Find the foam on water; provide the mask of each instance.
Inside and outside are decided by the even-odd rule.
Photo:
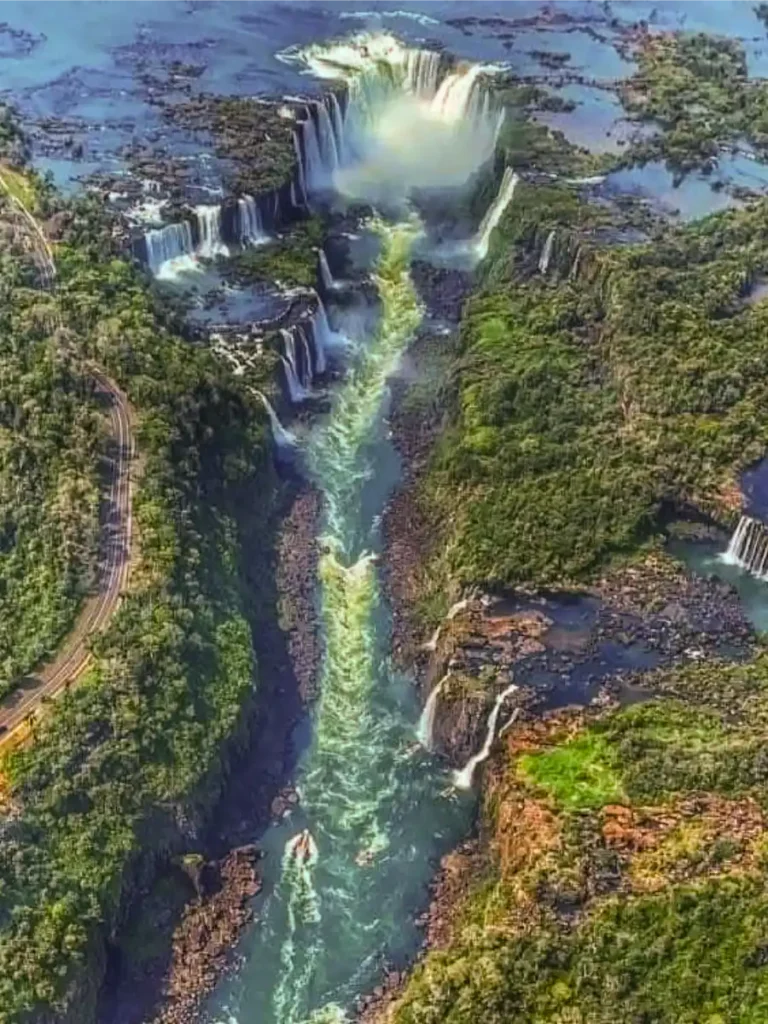
[[[305,862],[296,856],[295,823],[287,846],[283,840],[282,868],[275,882],[275,896],[263,910],[249,964],[240,972],[240,994],[230,996],[229,1005],[243,1024],[298,1024],[343,1021],[356,995],[374,983],[385,953],[395,949],[412,927],[407,916],[423,894],[430,872],[428,851],[460,834],[467,807],[445,799],[446,774],[414,744],[415,703],[411,684],[391,671],[385,652],[389,637],[382,629],[381,601],[376,559],[377,516],[385,498],[363,515],[363,494],[374,479],[377,463],[371,440],[380,429],[387,381],[423,315],[409,272],[410,252],[421,227],[415,217],[394,225],[375,220],[368,226],[381,240],[381,253],[374,275],[383,307],[379,325],[355,352],[343,383],[336,389],[328,417],[316,427],[305,446],[305,463],[324,501],[319,598],[325,644],[312,741],[301,762],[297,783],[301,801],[295,815],[310,829],[318,853]]]
[[[348,87],[348,99],[344,113],[333,95],[315,104],[311,116],[303,125],[303,178],[310,192],[332,188],[348,196],[377,203],[402,201],[413,189],[459,187],[492,155],[503,114],[493,110],[483,78],[499,70],[495,65],[459,64],[449,67],[438,51],[409,48],[389,33],[361,33],[330,44],[298,48],[282,55],[318,77],[344,80]]]

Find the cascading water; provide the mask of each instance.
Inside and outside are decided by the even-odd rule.
[[[217,204],[210,205],[200,205],[195,208],[198,223],[199,241],[197,252],[200,257],[207,259],[214,259],[217,255],[229,256],[229,250],[222,240],[221,235],[221,207]]]
[[[495,737],[498,718],[502,707],[507,697],[518,689],[515,684],[511,684],[497,697],[489,716],[485,740],[481,749],[477,754],[471,757],[463,769],[454,773],[454,783],[458,789],[471,789],[473,778],[476,767],[488,758]]]
[[[413,738],[418,709],[412,682],[396,672],[390,662],[390,620],[380,596],[376,557],[381,548],[381,513],[398,476],[397,461],[386,426],[387,383],[423,314],[409,272],[412,247],[422,228],[407,208],[407,196],[414,186],[460,186],[492,154],[499,122],[484,94],[483,77],[471,68],[450,70],[439,55],[421,50],[418,57],[384,37],[356,37],[351,43],[293,53],[295,58],[327,77],[346,77],[350,88],[344,109],[327,98],[301,127],[301,181],[309,191],[331,185],[350,195],[396,197],[400,220],[389,224],[376,217],[363,228],[377,237],[379,255],[372,274],[380,298],[380,322],[352,347],[332,330],[321,298],[310,322],[314,373],[322,373],[325,354],[343,345],[347,353],[345,376],[332,392],[331,409],[304,441],[302,463],[322,498],[318,604],[325,643],[311,741],[301,757],[296,778],[299,804],[284,821],[263,836],[265,897],[244,951],[243,964],[215,996],[214,1005],[227,1024],[304,1024],[346,1020],[355,998],[375,984],[386,961],[399,965],[417,950],[421,939],[412,912],[423,904],[434,860],[465,832],[471,803],[446,786],[446,774]],[[283,335],[283,360],[294,387],[302,388],[303,345],[295,329]],[[490,716],[488,751],[505,693]]]
[[[474,239],[473,248],[478,259],[482,260],[487,254],[490,238],[494,229],[498,224],[505,210],[512,200],[519,179],[517,174],[508,166],[504,172],[498,192],[493,202],[485,214]]]
[[[194,243],[191,225],[185,220],[156,229],[151,229],[146,232],[145,237],[148,264],[153,275],[157,277],[171,276],[180,261],[186,261],[191,264],[194,251]]]
[[[431,690],[419,720],[417,728],[417,737],[420,743],[428,750],[433,750],[433,738],[438,699],[443,688],[450,677],[450,673],[446,673]]]
[[[539,272],[543,275],[547,274],[551,259],[555,236],[555,231],[551,230],[548,234],[543,247],[539,261]]]
[[[237,203],[238,211],[238,237],[242,245],[257,245],[262,244],[269,239],[269,235],[264,229],[262,220],[258,205],[253,196],[245,195],[238,199]]]
[[[311,366],[300,365],[297,359],[295,335],[293,330],[283,329],[280,332],[283,342],[283,352],[281,359],[283,365],[289,396],[292,403],[297,404],[306,400],[311,394],[311,381],[312,375]]]
[[[318,296],[316,311],[312,319],[312,329],[314,342],[316,363],[315,368],[317,373],[326,373],[328,355],[334,352],[350,352],[350,342],[340,334],[332,330],[328,319],[327,312],[322,297]]]
[[[721,558],[726,561],[739,566],[756,577],[763,579],[768,579],[768,528],[760,521],[747,516],[742,516],[731,539],[727,550]]]
[[[375,980],[386,956],[417,947],[419,936],[409,917],[430,877],[429,857],[444,849],[463,831],[467,807],[445,797],[445,775],[412,741],[416,709],[412,683],[391,670],[386,653],[390,639],[380,600],[375,555],[380,542],[378,520],[388,492],[375,471],[380,456],[372,439],[384,436],[382,421],[387,380],[423,316],[409,273],[409,257],[419,224],[410,220],[392,226],[376,220],[370,227],[381,237],[382,249],[374,275],[383,306],[380,323],[366,344],[359,347],[335,396],[327,421],[318,425],[306,444],[306,464],[323,497],[319,600],[326,643],[311,745],[301,760],[297,785],[301,800],[293,820],[267,834],[264,846],[284,853],[273,860],[281,868],[274,880],[274,894],[262,909],[248,961],[219,1004],[228,1019],[244,1024],[303,1024],[307,1021],[345,1020],[344,1011]],[[305,859],[299,849],[306,828],[316,845],[316,855]]]
[[[310,192],[333,187],[347,195],[375,202],[403,199],[415,188],[461,186],[492,154],[504,115],[492,110],[489,95],[483,83],[483,72],[494,70],[478,64],[448,69],[436,51],[406,49],[393,37],[381,34],[373,36],[359,36],[330,48],[317,46],[286,55],[326,77],[342,78],[348,85],[347,107],[343,113],[335,96],[316,103],[302,126],[302,177]]]
[[[334,290],[337,286],[336,282],[332,276],[326,255],[322,247],[319,252],[319,275],[324,288],[328,291]]]
[[[260,391],[252,389],[252,392],[261,400],[269,419],[274,441],[280,447],[293,447],[296,443],[296,439],[294,435],[282,425],[273,407],[264,394]]]

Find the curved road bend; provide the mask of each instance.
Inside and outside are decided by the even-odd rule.
[[[0,746],[39,706],[44,698],[53,698],[77,678],[87,666],[91,657],[88,647],[89,638],[102,629],[117,608],[128,577],[132,528],[130,464],[133,454],[133,443],[129,407],[125,395],[106,377],[95,369],[90,369],[99,393],[109,405],[110,430],[113,448],[109,468],[109,489],[103,501],[102,516],[102,541],[96,593],[88,597],[74,628],[53,660],[26,679],[22,686],[0,702]]]

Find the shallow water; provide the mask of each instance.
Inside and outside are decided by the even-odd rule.
[[[700,576],[717,578],[733,585],[738,592],[746,616],[757,631],[768,632],[768,583],[756,578],[732,563],[723,558],[727,545],[708,541],[689,541],[676,539],[669,543],[668,550],[692,571]]]

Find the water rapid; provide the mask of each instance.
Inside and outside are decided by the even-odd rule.
[[[390,667],[388,620],[381,598],[377,568],[380,513],[389,489],[380,472],[387,448],[384,425],[388,379],[420,322],[423,313],[409,274],[410,252],[421,226],[415,216],[392,225],[376,218],[367,227],[380,238],[381,250],[373,275],[381,301],[381,318],[365,344],[356,349],[345,379],[335,393],[329,415],[315,427],[304,447],[307,470],[322,494],[324,507],[318,601],[326,642],[312,740],[301,761],[298,775],[299,809],[283,824],[265,836],[269,897],[260,912],[247,961],[236,980],[219,995],[219,1012],[238,1024],[300,1024],[344,1020],[357,995],[375,983],[387,958],[398,960],[416,950],[419,936],[409,915],[425,900],[432,859],[459,837],[466,823],[468,804],[446,794],[449,781],[444,771],[427,756],[413,734],[417,710],[412,683]]]
[[[487,67],[454,63],[435,51],[409,49],[381,33],[282,54],[318,75],[347,81],[344,100],[331,93],[310,103],[298,137],[299,183],[308,200],[327,200],[329,191],[364,198],[375,207],[385,206],[393,220],[374,215],[363,227],[378,254],[371,274],[378,293],[378,321],[362,316],[364,335],[351,343],[331,327],[323,302],[339,299],[323,253],[319,254],[322,291],[312,318],[282,332],[281,357],[289,400],[300,403],[313,392],[313,375],[325,373],[325,358],[343,357],[344,379],[330,387],[330,408],[299,444],[302,465],[323,499],[317,602],[324,642],[310,741],[301,754],[296,775],[299,804],[264,836],[264,899],[257,908],[258,920],[244,946],[242,967],[216,993],[210,1008],[224,1024],[309,1024],[348,1020],[357,996],[376,985],[386,964],[402,967],[422,941],[412,915],[425,905],[437,858],[464,834],[472,804],[422,745],[417,734],[418,705],[412,681],[395,670],[390,661],[390,620],[377,575],[382,511],[400,470],[387,430],[387,383],[424,316],[409,270],[414,244],[425,234],[408,201],[415,188],[461,188],[493,153],[502,116],[493,110],[486,84]],[[483,248],[511,197],[516,178],[508,171],[478,238]],[[458,781],[489,753],[505,691],[490,714],[485,745]],[[431,727],[422,717],[422,738],[429,742]],[[449,618],[467,605],[467,598],[452,607]],[[439,688],[425,714],[433,713]]]

